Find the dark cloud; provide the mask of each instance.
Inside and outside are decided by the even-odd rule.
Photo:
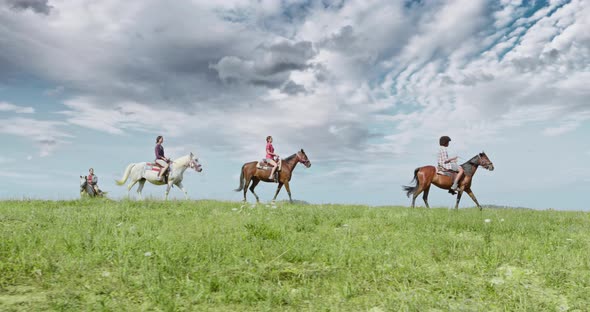
[[[280,43],[260,45],[254,52],[254,56],[250,59],[245,59],[234,56],[226,56],[210,67],[217,71],[220,79],[228,83],[237,82],[273,88],[278,88],[287,82],[291,71],[300,71],[310,67],[309,61],[318,53],[314,49],[311,42],[307,41],[294,42],[284,41]]]
[[[20,11],[29,9],[39,14],[49,15],[53,7],[48,4],[48,0],[5,0],[7,5],[14,10]]]
[[[306,91],[305,87],[296,83],[291,80],[290,80],[281,88],[281,92],[286,94],[293,95],[301,93],[305,93]]]
[[[355,44],[357,39],[354,34],[354,30],[351,24],[343,27],[337,32],[333,34],[328,38],[321,43],[322,46],[331,49],[340,51],[343,50],[350,50]]]

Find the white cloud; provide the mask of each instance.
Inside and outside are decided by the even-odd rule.
[[[0,133],[18,136],[33,141],[34,144],[40,148],[40,157],[48,156],[57,148],[62,144],[68,143],[67,139],[74,137],[60,128],[66,125],[64,122],[41,120],[26,118],[11,118],[9,119],[0,119]]]
[[[6,102],[1,102],[0,100],[0,112],[13,112],[19,114],[31,114],[35,112],[35,109],[32,107],[27,107],[19,106]]]

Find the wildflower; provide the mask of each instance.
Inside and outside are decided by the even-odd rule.
[[[484,222],[486,223],[490,223],[491,221],[491,219],[485,219]]]
[[[147,257],[151,257],[152,256],[152,252],[151,252],[147,251],[149,252],[144,253],[144,256]]]

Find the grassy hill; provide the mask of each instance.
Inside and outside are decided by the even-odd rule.
[[[318,311],[585,311],[590,305],[590,214],[581,212],[540,211],[517,209],[460,210],[332,205],[257,205],[213,201],[143,202],[96,200],[76,201],[0,201],[0,311],[60,310],[73,311],[105,310],[120,311],[149,310],[182,311],[204,310],[227,311],[301,310]]]

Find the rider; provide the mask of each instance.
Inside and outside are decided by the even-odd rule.
[[[156,138],[155,155],[156,157],[155,162],[161,166],[162,168],[158,174],[157,178],[160,182],[162,179],[162,175],[165,173],[169,166],[169,163],[170,159],[164,156],[164,149],[162,145],[164,141],[164,140],[163,136],[159,136]]]
[[[269,178],[270,179],[274,180],[274,174],[277,167],[280,163],[280,160],[278,155],[274,152],[274,148],[272,144],[273,140],[272,136],[267,136],[266,141],[267,142],[266,147],[266,162],[273,166],[271,170],[271,172]]]
[[[457,163],[458,155],[449,159],[447,149],[451,140],[451,138],[447,136],[443,136],[439,138],[439,144],[440,146],[438,154],[438,166],[439,170],[448,170],[458,172],[451,188],[453,191],[457,191],[458,187],[458,182],[463,175],[464,171],[462,167]]]
[[[93,168],[89,168],[89,174],[87,177],[87,183],[92,186],[93,190],[94,190],[95,194],[100,194],[103,192],[98,188],[97,181],[98,179],[96,175],[94,175],[94,170]]]

